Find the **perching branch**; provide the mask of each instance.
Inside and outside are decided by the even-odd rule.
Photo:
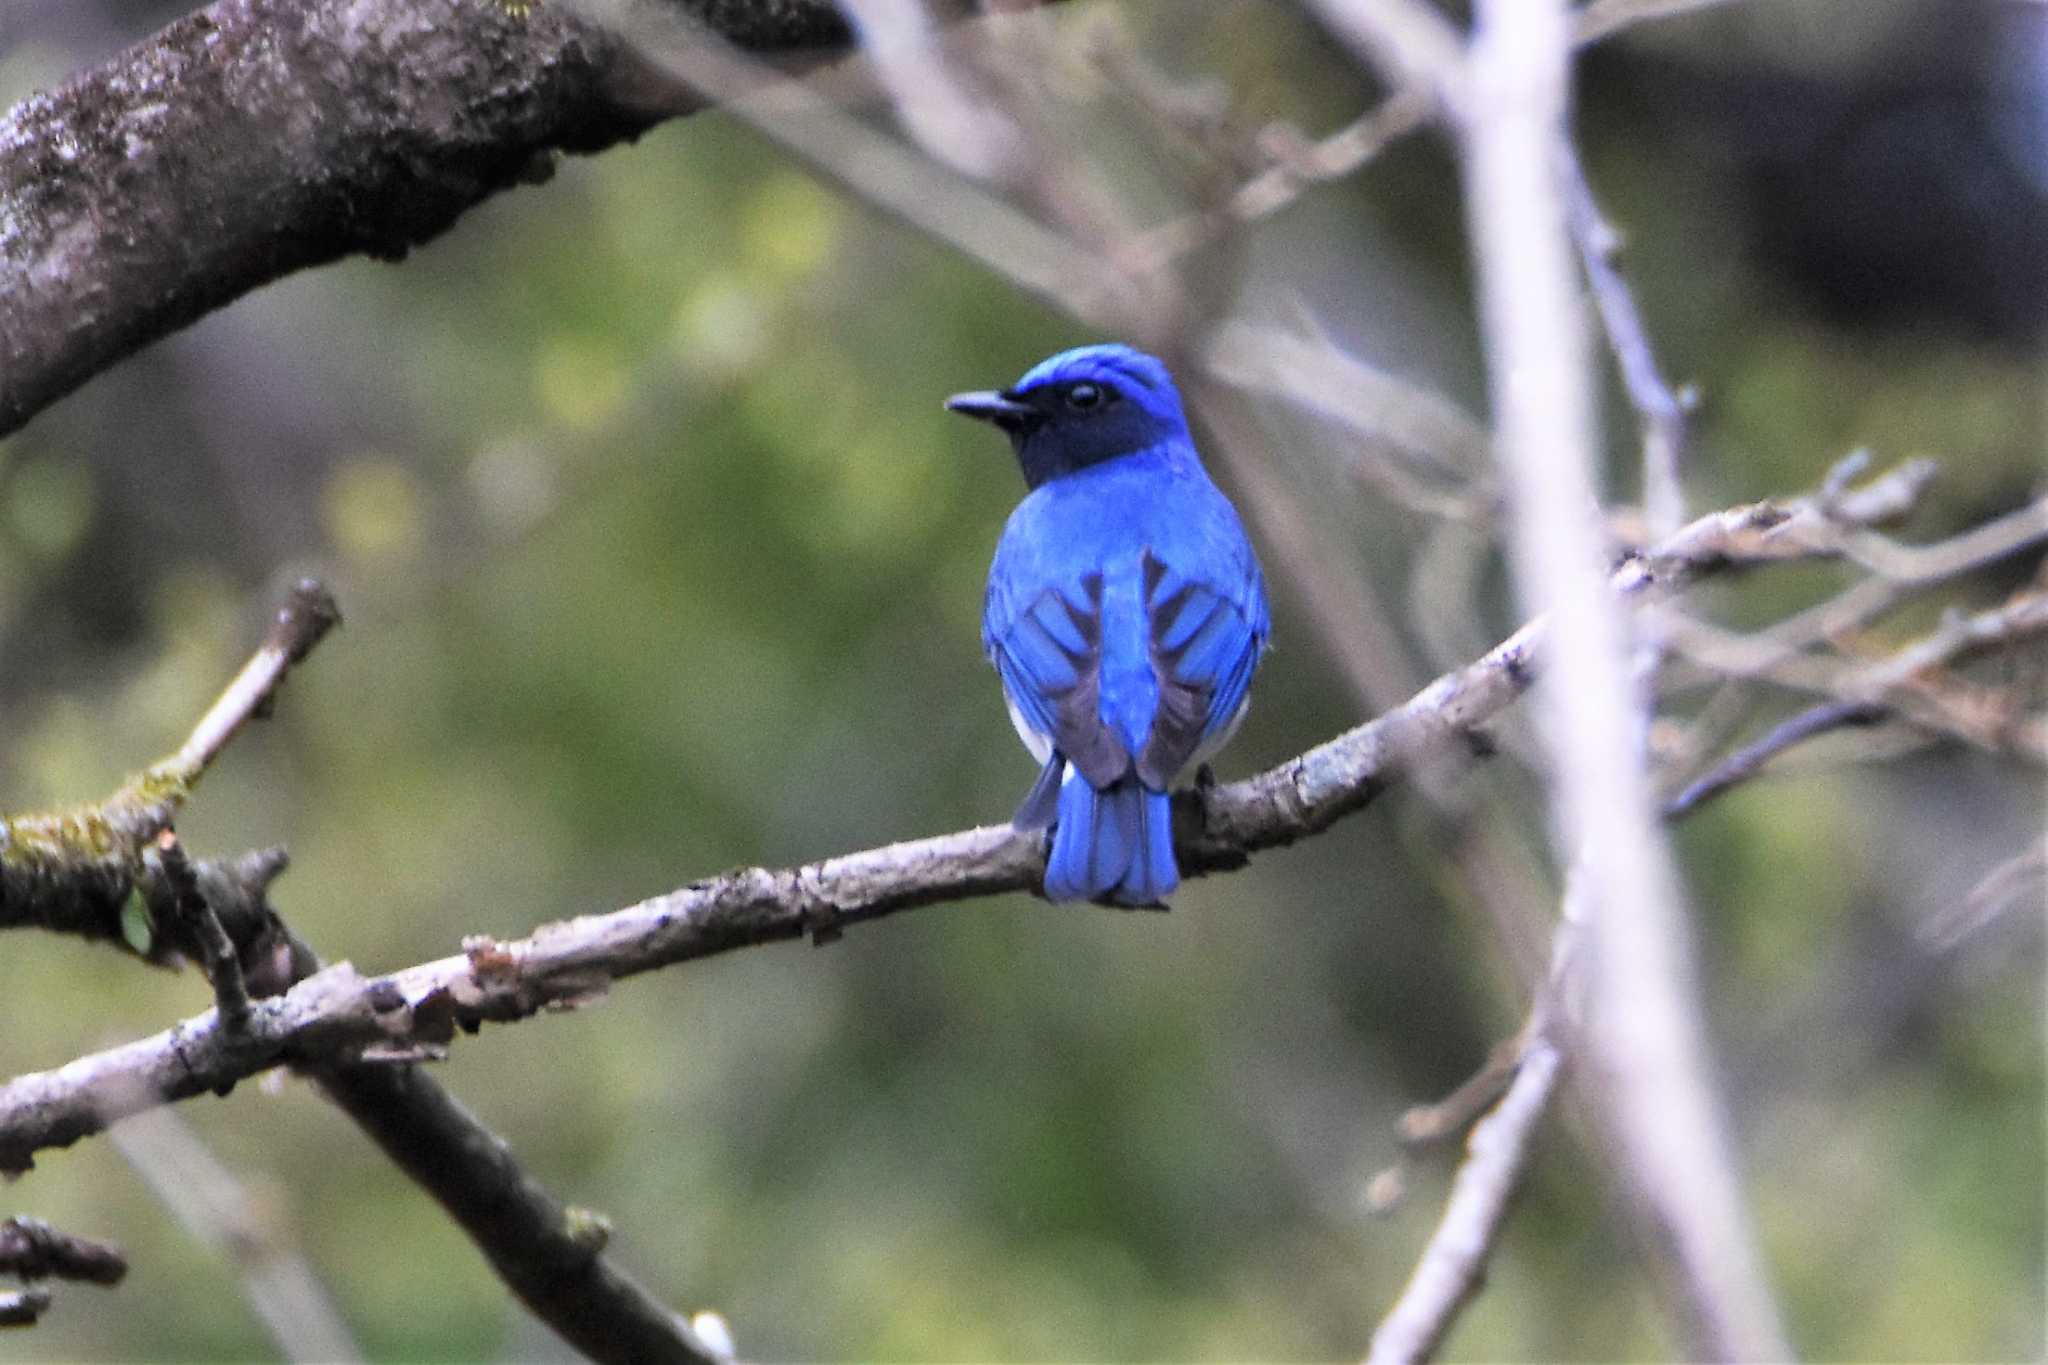
[[[901,910],[1008,892],[1036,890],[1043,872],[1042,839],[1004,826],[946,834],[780,870],[752,868],[722,874],[624,909],[546,925],[520,941],[469,940],[462,954],[367,979],[345,964],[312,975],[279,997],[255,1001],[241,1030],[225,1028],[212,1010],[162,1033],[0,1086],[0,1172],[26,1170],[37,1151],[77,1141],[130,1112],[227,1087],[276,1065],[329,1066],[367,1053],[412,1055],[448,1044],[457,1031],[594,1000],[617,979],[737,948],[810,935],[820,939]],[[1307,838],[1366,805],[1428,756],[1463,741],[1527,690],[1547,643],[1548,626],[1538,619],[1470,664],[1432,682],[1402,706],[1245,782],[1176,796],[1176,848],[1183,871],[1191,876],[1241,867],[1252,853]],[[1610,579],[1617,597],[1646,600],[1743,561],[1759,525],[1798,526],[1805,500],[1761,503],[1700,518],[1655,554],[1629,560]],[[1887,514],[1899,509],[1905,470],[1872,481],[1863,509]],[[364,1061],[366,1075],[391,1064]]]

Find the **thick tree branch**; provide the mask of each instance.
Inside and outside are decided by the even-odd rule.
[[[615,40],[546,4],[516,15],[488,0],[218,0],[117,57],[0,115],[0,401],[0,436],[126,354],[289,272],[359,253],[393,260],[444,230],[474,203],[544,171],[554,151],[592,152],[632,137],[676,107],[647,104]],[[678,5],[739,46],[785,53],[841,49],[848,33],[831,0],[677,0]]]
[[[619,978],[731,949],[809,935],[822,937],[905,908],[1037,887],[1043,868],[1042,838],[1003,827],[977,829],[881,848],[792,869],[739,869],[614,912],[552,924],[514,942],[471,939],[462,954],[373,979],[344,964],[321,972],[279,997],[254,1003],[241,1029],[226,1029],[212,1010],[157,1035],[0,1086],[0,1171],[23,1171],[36,1151],[73,1142],[140,1108],[220,1089],[280,1063],[320,1066],[361,1052],[447,1043],[456,1031],[593,999]],[[1436,681],[1403,707],[1249,781],[1179,798],[1180,860],[1190,875],[1239,866],[1252,851],[1291,843],[1362,807],[1392,781],[1401,763],[1424,747],[1466,731],[1513,701],[1528,684],[1540,627],[1531,625],[1467,668]]]

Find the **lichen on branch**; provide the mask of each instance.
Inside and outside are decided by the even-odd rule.
[[[220,752],[248,720],[264,713],[286,675],[341,618],[331,596],[321,584],[308,578],[295,585],[256,652],[203,716],[177,751],[140,771],[102,801],[58,810],[27,812],[0,818],[0,928],[36,928],[115,944],[156,965],[175,966],[198,954],[177,913],[179,892],[153,851]],[[241,951],[245,970],[274,976],[282,940],[266,889],[286,865],[283,850],[271,848],[224,860],[200,860],[189,867],[196,888]]]

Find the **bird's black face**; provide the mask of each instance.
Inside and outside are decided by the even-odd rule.
[[[947,401],[947,409],[991,423],[1009,434],[1028,486],[1032,488],[1085,467],[1156,444],[1172,435],[1174,426],[1111,380],[1094,378],[1049,380],[1011,389],[960,394]]]

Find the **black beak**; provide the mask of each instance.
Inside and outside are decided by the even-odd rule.
[[[976,391],[953,395],[944,402],[947,410],[988,422],[1010,433],[1021,433],[1029,430],[1042,420],[1042,414],[1035,408],[997,391]]]

